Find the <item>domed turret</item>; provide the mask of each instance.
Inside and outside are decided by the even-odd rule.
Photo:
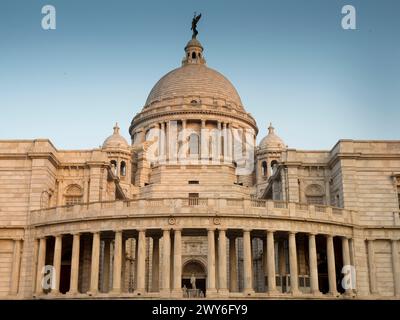
[[[118,123],[116,123],[113,129],[114,129],[114,131],[112,135],[107,138],[104,142],[102,147],[103,149],[118,148],[127,148],[130,146],[129,145],[125,138],[120,135],[119,133],[120,127],[119,129]]]
[[[268,132],[267,136],[262,139],[259,145],[260,150],[261,149],[277,149],[281,150],[286,148],[284,141],[277,135],[275,134],[275,130],[271,122],[268,128]]]

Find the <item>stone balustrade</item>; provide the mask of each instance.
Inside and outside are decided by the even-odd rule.
[[[77,220],[87,220],[111,218],[140,217],[144,215],[151,216],[155,216],[193,215],[195,216],[200,214],[210,216],[232,217],[243,216],[247,218],[254,217],[297,220],[305,221],[309,220],[336,224],[343,224],[352,225],[357,224],[357,215],[355,211],[338,208],[334,208],[327,206],[317,206],[298,203],[290,203],[278,201],[272,201],[253,199],[211,198],[187,198],[157,199],[153,198],[127,201],[108,201],[57,207],[32,211],[30,224],[35,226],[65,222]]]

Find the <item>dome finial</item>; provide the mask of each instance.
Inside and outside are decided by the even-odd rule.
[[[196,28],[197,24],[201,17],[201,14],[200,14],[196,16],[196,12],[195,11],[194,16],[192,22],[192,26],[191,30],[193,30],[192,38],[187,44],[185,47],[185,56],[182,61],[182,65],[195,64],[205,64],[206,62],[203,56],[203,48],[201,44],[197,39],[196,37],[197,37],[198,32]]]
[[[195,39],[198,33],[197,28],[197,24],[199,21],[202,15],[201,16],[201,12],[198,16],[195,11],[194,14],[194,16],[192,20],[192,25],[191,30],[193,31],[192,38],[193,39]]]
[[[116,122],[114,128],[113,126],[114,134],[119,134],[119,131],[120,129],[118,125],[118,122]]]
[[[274,134],[274,127],[272,126],[272,122],[270,122],[268,129],[269,134]]]

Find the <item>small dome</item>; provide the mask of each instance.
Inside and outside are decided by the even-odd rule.
[[[191,47],[197,47],[201,48],[202,51],[203,49],[203,48],[201,44],[196,38],[192,38],[187,44],[185,48],[186,53],[187,51],[187,49]]]
[[[125,148],[129,146],[129,145],[125,138],[120,135],[119,132],[119,127],[117,122],[113,128],[114,130],[113,134],[106,139],[103,144],[102,148]]]
[[[268,135],[262,139],[259,145],[260,150],[261,149],[285,149],[286,147],[284,142],[280,137],[275,134],[274,129],[274,128],[270,122],[270,126],[268,128]]]

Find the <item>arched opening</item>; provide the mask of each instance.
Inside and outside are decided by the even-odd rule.
[[[182,287],[184,292],[184,296],[189,298],[194,297],[204,297],[206,294],[206,272],[203,263],[197,260],[190,260],[183,265],[182,272]]]
[[[264,161],[262,163],[262,176],[266,177],[268,174],[268,170],[267,163],[268,162]]]
[[[126,176],[126,165],[125,161],[122,161],[120,165],[120,172],[121,176]]]
[[[111,160],[110,162],[112,170],[112,172],[115,174],[113,175],[117,175],[118,168],[117,165],[117,161],[115,160]]]
[[[191,133],[189,137],[189,154],[190,156],[194,156],[199,155],[199,136],[195,133]]]
[[[192,59],[196,59],[196,53],[194,52],[192,52]]]
[[[274,175],[277,169],[278,163],[278,161],[274,160],[272,161],[271,162],[271,166],[270,164],[271,168],[271,175]]]
[[[336,278],[336,283],[337,291],[342,294],[346,291],[345,290],[342,285],[342,282],[344,275],[342,272],[343,266],[343,255],[342,242],[341,237],[335,237],[333,238],[334,246],[335,266]]]
[[[70,288],[71,265],[72,253],[72,241],[73,239],[71,235],[64,235],[62,239],[61,265],[60,272],[59,289],[60,293],[64,294],[68,292]]]
[[[327,262],[326,237],[323,235],[316,235],[316,241],[317,261],[318,279],[319,289],[321,293],[326,294],[329,292],[329,288],[328,269]]]

